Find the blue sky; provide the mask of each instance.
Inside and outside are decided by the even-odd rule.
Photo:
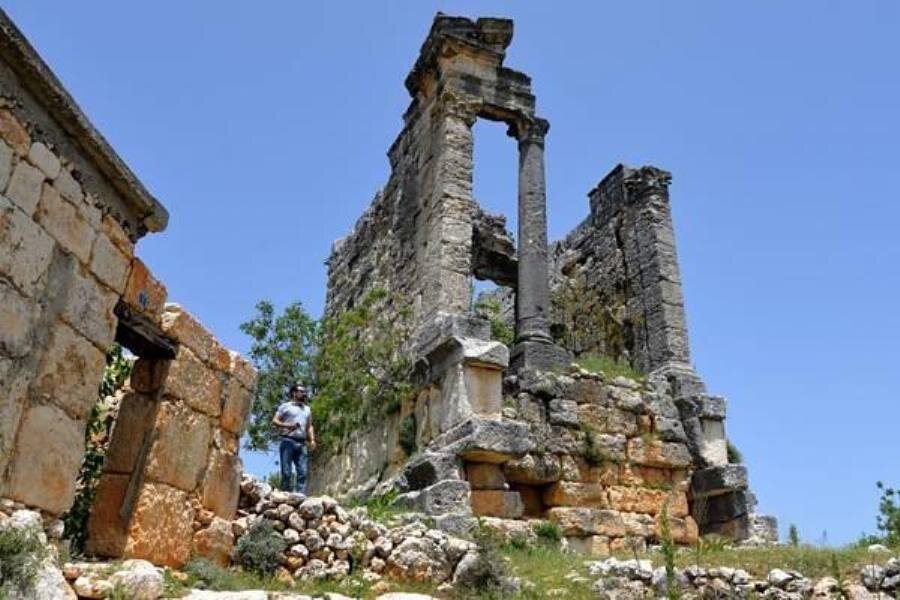
[[[169,230],[141,241],[138,252],[169,286],[170,296],[192,310],[229,346],[245,351],[249,342],[237,329],[261,297],[282,304],[299,299],[315,314],[322,309],[329,244],[345,233],[388,176],[387,152],[409,99],[402,84],[436,11],[468,15],[512,16],[516,30],[506,64],[532,74],[540,112],[553,125],[546,141],[550,238],[560,238],[587,214],[586,193],[618,162],[656,165],[673,171],[672,199],[695,365],[712,391],[729,397],[728,433],[744,453],[762,509],[798,526],[804,540],[843,543],[874,527],[877,479],[900,484],[900,311],[898,144],[900,137],[900,5],[892,0],[713,2],[327,2],[62,2],[14,0],[2,3],[114,147],[172,213]],[[476,194],[487,208],[511,214],[515,211],[515,147],[498,125],[476,126]],[[269,462],[253,456],[249,468],[266,473]]]

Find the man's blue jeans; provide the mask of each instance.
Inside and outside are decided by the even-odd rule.
[[[279,449],[281,476],[281,490],[286,491],[295,491],[307,494],[308,454],[305,441],[295,440],[283,436]],[[296,481],[295,486],[291,486],[292,471],[296,471]]]

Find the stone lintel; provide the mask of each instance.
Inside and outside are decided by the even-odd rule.
[[[434,440],[434,444],[440,451],[453,454],[467,461],[501,464],[523,456],[535,449],[535,442],[531,437],[528,425],[522,422],[509,420],[498,420],[473,417],[455,426]]]
[[[692,479],[692,494],[695,499],[716,496],[739,490],[746,490],[748,486],[747,468],[743,465],[729,464],[729,465],[709,467],[694,472]]]

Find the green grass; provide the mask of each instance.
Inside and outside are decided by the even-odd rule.
[[[630,365],[627,361],[620,359],[614,359],[610,357],[593,354],[584,354],[575,359],[575,364],[587,371],[604,375],[608,380],[620,376],[642,383],[645,381],[646,377],[644,373]]]

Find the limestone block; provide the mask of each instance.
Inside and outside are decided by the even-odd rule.
[[[131,265],[131,255],[126,255],[105,234],[97,234],[91,255],[90,270],[95,274],[97,278],[119,294],[123,294]]]
[[[209,526],[196,532],[193,537],[192,548],[194,555],[201,556],[222,567],[229,567],[231,554],[234,544],[234,536],[230,522],[215,516]]]
[[[691,481],[692,494],[694,498],[720,495],[735,490],[745,490],[748,486],[747,468],[743,465],[731,464],[727,465],[710,467],[695,471]]]
[[[67,169],[61,169],[58,175],[53,182],[53,187],[65,198],[76,206],[80,206],[84,200],[84,194],[80,184],[74,177],[72,172]]]
[[[721,523],[733,520],[748,514],[749,510],[747,493],[741,490],[720,495],[696,499],[694,503],[695,514],[705,523]]]
[[[89,274],[80,270],[72,273],[61,317],[70,325],[84,335],[100,348],[105,349],[110,346],[114,338],[117,320],[113,311],[118,300],[118,295],[98,282]]]
[[[127,392],[120,401],[118,416],[111,434],[111,440],[104,460],[103,467],[105,473],[120,473],[127,474],[134,471],[142,444],[146,434],[154,424],[157,403],[155,399],[146,395],[135,392]]]
[[[421,490],[408,492],[397,497],[394,504],[400,507],[417,510],[432,515],[448,513],[466,513],[471,511],[470,496],[470,487],[468,482],[459,480],[446,480],[441,481]]]
[[[548,506],[568,506],[598,508],[610,508],[609,500],[605,489],[602,485],[595,483],[580,483],[565,481],[561,481],[553,484],[546,489],[543,495],[543,502]]]
[[[472,490],[471,495],[472,512],[477,516],[486,516],[513,519],[521,517],[524,511],[524,506],[518,492],[497,490]]]
[[[569,550],[587,557],[606,557],[610,555],[610,539],[605,536],[591,535],[586,537],[566,537],[566,543]]]
[[[212,511],[219,517],[226,519],[232,519],[237,508],[239,496],[242,471],[242,462],[236,454],[218,450],[210,452],[210,458],[202,486],[201,499],[203,506]]]
[[[427,450],[410,459],[397,481],[398,489],[403,491],[420,490],[444,480],[461,480],[461,461],[453,454],[432,452]]]
[[[611,486],[608,491],[610,503],[610,508],[624,512],[631,512],[655,515],[661,514],[663,506],[667,506],[668,514],[673,517],[685,517],[688,513],[688,504],[686,495],[682,492],[637,487],[621,486]]]
[[[573,399],[579,404],[596,404],[604,406],[608,406],[610,401],[604,384],[598,379],[578,378],[573,387]]]
[[[630,443],[623,434],[610,434],[590,432],[581,446],[584,449],[592,448],[592,452],[596,454],[605,461],[620,462],[624,462],[629,456],[626,451],[627,445]]]
[[[743,540],[748,538],[750,534],[750,523],[748,514],[722,523],[703,523],[702,530],[703,536],[713,534],[734,540]]]
[[[221,380],[219,375],[203,363],[189,350],[182,346],[178,350],[175,360],[171,362],[165,384],[166,393],[181,399],[194,409],[216,417],[221,414]]]
[[[231,433],[240,434],[243,429],[251,408],[253,401],[253,395],[251,391],[243,387],[235,377],[230,377],[227,382],[225,388],[225,397],[220,420],[220,424],[223,429]]]
[[[11,176],[13,169],[13,151],[11,147],[1,140],[0,141],[0,190],[5,190]]]
[[[687,442],[686,434],[681,421],[679,418],[659,417],[653,418],[653,431],[657,434],[659,438],[665,441],[682,442]]]
[[[599,433],[618,434],[623,434],[627,436],[634,436],[638,430],[638,423],[635,414],[618,408],[599,404],[585,403],[578,405],[578,419],[582,426]]]
[[[186,346],[203,362],[220,371],[229,371],[231,359],[228,352],[196,318],[179,305],[170,303],[165,305],[161,321],[161,325],[164,332]]]
[[[470,462],[482,462],[503,463],[513,458],[520,457],[533,449],[535,445],[529,434],[528,427],[521,422],[472,418],[458,425],[435,440],[435,446],[442,447],[445,452],[457,455]]]
[[[499,418],[502,406],[502,371],[492,368],[487,368],[466,364],[463,369],[467,399],[473,414],[486,417],[495,417]]]
[[[82,461],[84,445],[84,421],[73,420],[59,408],[49,405],[36,405],[28,408],[24,414],[16,440],[6,495],[27,505],[38,507],[54,515],[60,514],[69,508],[74,498],[75,482]]]
[[[152,394],[156,393],[165,382],[169,367],[169,361],[145,358],[138,358],[133,365],[130,381],[130,387],[136,391],[141,393]]]
[[[134,512],[128,531],[128,538],[124,552],[125,556],[132,558],[143,558],[159,566],[179,567],[185,564],[190,557],[193,534],[192,525],[194,514],[186,492],[160,483],[145,483],[136,500]]]
[[[579,427],[578,406],[575,401],[556,398],[549,401],[548,421],[553,425],[557,425],[571,427]]]
[[[613,510],[579,507],[554,507],[547,510],[548,519],[557,524],[565,536],[573,536],[602,535],[620,537],[626,535],[626,525],[621,514]]]
[[[543,516],[546,506],[543,502],[541,487],[532,486],[521,484],[511,484],[511,489],[519,493],[524,508],[523,517],[530,518],[540,518]]]
[[[77,208],[63,198],[55,188],[49,185],[44,185],[35,217],[51,236],[58,241],[65,250],[72,253],[83,263],[89,263],[91,250],[96,234],[91,225]]]
[[[561,472],[560,460],[558,456],[550,454],[529,454],[519,459],[512,460],[504,464],[504,473],[507,481],[531,485],[551,483],[559,480]]]
[[[699,535],[698,526],[692,517],[688,516],[682,518],[676,517],[669,517],[669,528],[673,541],[679,544],[686,544],[691,545],[696,543]],[[661,515],[656,517],[654,528],[654,534],[658,539],[662,534],[662,524]]]
[[[254,389],[257,375],[256,371],[250,362],[245,359],[239,354],[233,351],[229,351],[230,361],[230,372],[242,385],[248,389]]]
[[[475,490],[506,490],[508,487],[502,470],[499,465],[488,463],[469,463],[466,465],[467,479],[472,489]]]
[[[625,525],[626,535],[632,536],[647,537],[654,535],[656,523],[653,516],[645,514],[635,513],[618,513],[621,517],[622,521]],[[669,520],[674,522],[674,519]]]
[[[102,378],[106,362],[104,354],[88,340],[65,323],[59,321],[53,326],[47,346],[43,353],[31,391],[37,396],[53,402],[63,408],[72,418],[81,419],[85,417],[97,399],[97,391]]]
[[[222,450],[227,453],[237,455],[239,451],[239,438],[238,434],[233,434],[217,427],[213,427],[213,447],[217,449]]]
[[[127,523],[121,512],[124,505],[130,478],[129,475],[104,473],[99,481],[95,497],[91,507],[91,512],[88,520],[86,550],[89,554],[110,557],[117,557],[122,555],[127,539],[126,533]]]
[[[42,193],[42,188],[45,177],[42,171],[21,160],[14,169],[7,185],[5,195],[10,199],[23,211],[29,216],[33,215],[41,199]]]
[[[212,435],[208,418],[167,399],[160,404],[155,425],[156,436],[148,456],[146,473],[149,480],[165,483],[186,491],[193,491],[207,462],[208,448]]]
[[[52,255],[54,240],[25,213],[15,207],[7,198],[0,196],[0,274],[8,277],[17,288],[27,296],[31,297],[43,286]]]
[[[39,309],[6,282],[0,280],[0,351],[10,357],[21,357],[26,355],[32,350],[32,329],[34,318]]]
[[[34,142],[30,147],[27,157],[28,161],[43,172],[46,177],[50,179],[56,178],[60,172],[61,166],[59,158],[44,144],[40,142]]]
[[[31,145],[31,140],[30,136],[25,128],[11,112],[7,110],[0,110],[0,136],[5,140],[7,144],[13,148],[18,156],[23,157],[27,155]]]
[[[122,226],[111,214],[102,215],[99,232],[104,235],[124,254],[130,257],[134,257],[134,244]]]
[[[30,381],[30,373],[20,367],[19,363],[0,355],[0,473],[4,472],[12,453],[15,435],[19,425],[21,416],[27,401],[28,385]],[[0,484],[0,493],[2,493],[2,484]]]
[[[163,309],[167,296],[167,291],[164,285],[154,277],[144,263],[136,256],[132,261],[123,299],[133,309],[139,312],[143,312],[153,317],[160,315]]]
[[[673,468],[686,468],[692,464],[690,453],[683,444],[656,440],[645,440],[641,438],[634,438],[628,441],[627,455],[630,461],[642,465]]]
[[[700,453],[703,458],[709,465],[718,466],[723,466],[728,464],[727,440],[725,434],[724,421],[720,420],[706,419],[701,419],[702,437],[700,447]]]

